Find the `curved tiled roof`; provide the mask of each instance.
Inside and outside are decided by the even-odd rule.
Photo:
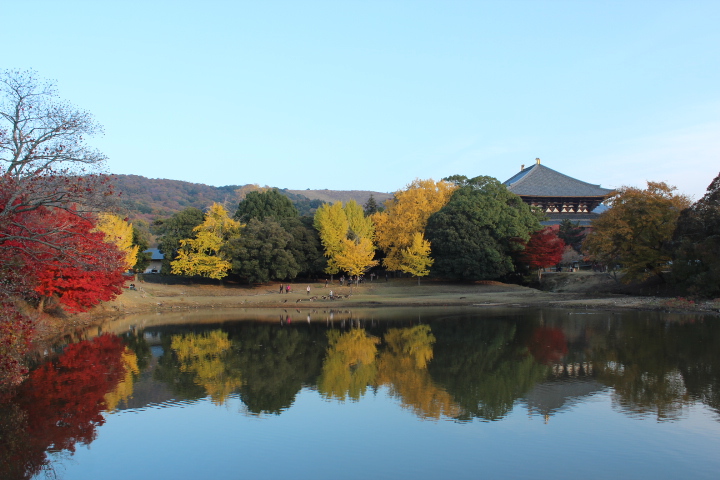
[[[538,163],[520,171],[520,172],[504,182],[508,189],[515,194],[522,196],[563,197],[606,197],[614,190],[603,188],[597,185],[584,182],[560,173],[541,164]]]

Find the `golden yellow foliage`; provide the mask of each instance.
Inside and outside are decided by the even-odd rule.
[[[362,207],[352,200],[343,207],[339,201],[331,205],[325,203],[317,210],[314,219],[314,224],[319,233],[320,239],[325,251],[325,255],[328,259],[328,266],[325,271],[331,274],[337,273],[342,270],[354,276],[362,274],[370,267],[378,263],[373,260],[375,249],[373,242],[374,232],[374,225],[371,218],[365,216]]]
[[[137,257],[139,248],[137,245],[132,246],[133,236],[133,225],[117,215],[108,213],[102,213],[98,215],[98,220],[96,230],[103,232],[105,235],[105,242],[113,244],[125,255],[125,263],[126,269],[131,269],[137,261]]]
[[[225,277],[232,266],[231,262],[222,255],[222,248],[230,239],[240,234],[241,223],[230,218],[227,211],[222,205],[215,203],[206,214],[204,222],[193,229],[195,233],[195,238],[181,240],[177,258],[171,264],[171,270],[173,274],[191,275],[199,275],[211,278],[218,279]]]
[[[358,242],[348,239],[343,239],[341,249],[335,256],[333,260],[339,269],[346,272],[352,276],[361,275],[370,267],[378,264],[378,261],[373,260],[375,249],[370,239],[366,238],[361,238]]]
[[[457,186],[451,183],[443,181],[425,180],[416,179],[403,190],[395,193],[395,197],[385,203],[386,211],[373,214],[372,218],[375,225],[376,240],[378,247],[384,251],[386,255],[384,266],[391,270],[399,270],[404,265],[402,251],[412,246],[415,233],[424,234],[428,218],[447,204]]]
[[[399,269],[418,278],[419,283],[419,277],[428,275],[430,271],[429,269],[435,261],[430,256],[431,250],[429,241],[425,240],[421,232],[414,232],[412,243],[408,248],[403,249],[401,253],[402,261]]]

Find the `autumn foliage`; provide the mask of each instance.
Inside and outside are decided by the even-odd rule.
[[[125,378],[126,367],[123,361],[124,345],[121,339],[114,335],[104,335],[67,346],[62,355],[31,372],[27,381],[19,388],[16,396],[3,402],[3,408],[12,408],[13,425],[0,425],[0,478],[29,478],[40,471],[47,462],[45,451],[65,451],[74,452],[77,443],[88,444],[95,439],[97,427],[104,423],[103,411],[107,408],[106,396],[116,388],[119,382]]]
[[[546,228],[532,234],[530,239],[527,243],[521,256],[521,260],[533,269],[540,269],[560,263],[566,245],[564,241],[560,239],[552,228]]]

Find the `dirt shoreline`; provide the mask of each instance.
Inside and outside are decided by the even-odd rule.
[[[280,282],[256,286],[163,283],[163,278],[155,276],[146,281],[136,282],[137,290],[127,289],[115,300],[101,305],[88,312],[63,318],[48,319],[37,329],[38,342],[48,342],[70,332],[139,314],[201,311],[206,310],[228,311],[232,309],[293,309],[298,310],[335,309],[367,309],[397,307],[540,307],[622,312],[630,310],[657,311],[689,314],[720,315],[720,300],[693,303],[682,300],[648,296],[632,296],[607,292],[612,291],[613,281],[605,275],[588,272],[548,275],[547,285],[554,291],[546,291],[510,284],[495,282],[481,282],[466,284],[424,280],[418,285],[415,279],[402,279],[379,280],[352,287],[335,282],[326,286],[324,282],[292,283],[290,293],[280,293]],[[332,289],[335,298],[331,300],[328,295]]]
[[[232,285],[169,284],[158,282],[137,282],[137,290],[127,289],[122,295],[77,318],[103,318],[148,312],[225,308],[334,308],[420,307],[431,306],[463,307],[472,306],[509,306],[579,308],[605,310],[687,311],[690,305],[674,305],[665,298],[604,293],[612,283],[606,275],[573,273],[552,278],[556,291],[544,291],[517,285],[494,282],[479,282],[472,285],[425,280],[419,286],[414,279],[396,279],[367,282],[358,286],[339,285],[337,281],[326,286],[325,282],[301,283],[291,284],[291,293],[280,293],[280,282],[254,287]],[[708,302],[704,309],[702,304],[693,304],[691,310],[695,312],[718,314],[717,302]],[[331,289],[335,298],[331,300],[329,296]]]

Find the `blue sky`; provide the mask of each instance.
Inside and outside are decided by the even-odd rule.
[[[397,191],[416,178],[440,178],[455,174],[492,176],[504,181],[539,156],[544,165],[574,177],[610,188],[623,185],[644,186],[646,180],[665,181],[697,199],[720,170],[720,1],[587,1],[302,1],[27,1],[2,3],[2,68],[33,68],[44,78],[55,79],[61,96],[92,114],[105,128],[105,136],[89,141],[109,157],[107,171],[220,185],[255,183],[283,188]]]

